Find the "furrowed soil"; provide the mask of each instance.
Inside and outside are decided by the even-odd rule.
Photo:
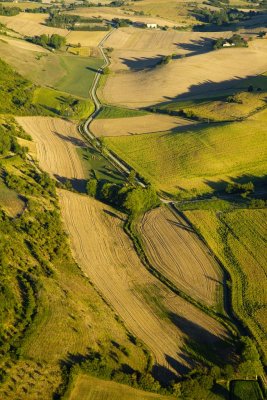
[[[196,341],[199,345],[212,347],[221,345],[226,334],[220,324],[187,302],[175,295],[149,273],[141,263],[128,237],[122,229],[123,221],[123,216],[107,206],[91,198],[66,191],[59,191],[60,204],[66,229],[70,236],[71,247],[76,260],[84,272],[109,303],[123,320],[128,328],[150,349],[162,374],[167,367],[179,373],[186,367],[189,367],[191,362],[186,357],[187,351],[184,346]]]
[[[135,117],[125,118],[96,119],[91,123],[91,128],[94,134],[99,137],[104,136],[118,136],[133,135],[147,133],[159,132],[169,130],[178,130],[182,128],[185,129],[193,124],[194,122],[186,119],[164,115],[156,114],[152,114],[148,115]]]
[[[162,58],[139,52],[128,52],[124,50],[122,54],[114,52],[114,60],[113,69],[116,73],[109,77],[105,86],[100,94],[106,102],[115,105],[124,105],[130,107],[142,107],[177,99],[178,96],[187,96],[204,95],[237,86],[241,79],[262,73],[267,70],[267,60],[266,55],[267,39],[251,41],[248,48],[235,48],[204,52],[197,50],[187,54],[185,58],[177,57],[166,65],[154,66]],[[124,63],[127,70],[119,71]]]
[[[222,301],[222,284],[223,277],[218,265],[192,229],[183,218],[173,214],[169,209],[161,207],[147,213],[140,222],[139,227],[147,253],[154,267],[175,285],[193,298],[204,303],[209,306],[215,306]]]
[[[84,179],[84,172],[78,155],[76,150],[76,146],[85,146],[80,136],[77,131],[77,126],[73,123],[58,118],[44,117],[17,117],[16,119],[26,132],[31,135],[36,145],[37,158],[41,168],[56,178],[61,177],[72,179]]]

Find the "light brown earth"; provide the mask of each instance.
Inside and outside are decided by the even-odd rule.
[[[90,127],[92,131],[95,135],[99,137],[104,136],[115,136],[132,135],[165,131],[176,130],[181,128],[185,128],[190,126],[194,123],[189,120],[181,118],[164,115],[156,114],[126,118],[102,119],[95,119],[92,123]]]
[[[68,35],[66,39],[68,44],[75,44],[80,43],[82,47],[83,46],[94,47],[98,46],[99,42],[107,35],[107,31],[92,31],[88,32],[84,31],[73,31],[68,34]]]
[[[60,190],[59,197],[65,227],[70,236],[71,245],[75,259],[94,285],[104,296],[107,301],[123,320],[128,328],[140,339],[145,343],[152,352],[158,365],[175,369],[174,364],[178,362],[177,369],[181,371],[181,365],[188,365],[183,348],[184,340],[196,340],[200,343],[205,343],[210,346],[217,342],[218,338],[225,335],[224,329],[214,320],[174,294],[149,273],[141,263],[128,237],[122,229],[122,216],[109,207],[91,198],[70,192]]]
[[[4,40],[4,42],[8,43],[9,46],[15,47],[14,51],[16,51],[16,49],[22,49],[40,53],[49,53],[49,51],[42,47],[26,41],[12,38],[5,36],[6,37],[1,37],[1,40]]]
[[[37,159],[41,168],[53,176],[57,176],[72,179],[81,179],[84,177],[84,173],[76,148],[77,145],[84,145],[77,131],[77,128],[75,124],[58,118],[44,117],[17,117],[16,120],[22,126],[26,133],[30,134],[36,144]]]
[[[165,26],[172,27],[178,25],[171,20],[158,17],[144,16],[139,16],[130,11],[126,11],[119,8],[103,7],[91,7],[87,8],[80,8],[74,10],[69,13],[71,14],[78,15],[84,17],[101,17],[110,21],[115,18],[128,19],[136,23],[149,23],[156,24],[160,26]]]
[[[49,14],[27,13],[21,13],[11,17],[4,16],[0,16],[0,22],[5,24],[10,29],[12,29],[17,32],[24,36],[31,36],[45,34],[50,35],[54,34],[58,34],[64,36],[68,35],[68,31],[65,29],[50,27],[44,25],[45,21]]]
[[[250,43],[248,48],[234,48],[208,52],[203,54],[188,56],[186,58],[175,60],[164,66],[159,66],[155,68],[139,71],[125,71],[116,73],[110,76],[101,94],[105,102],[116,105],[125,105],[131,107],[138,107],[151,105],[169,100],[180,95],[189,95],[204,94],[232,87],[234,83],[237,84],[239,79],[244,78],[262,73],[267,70],[267,40],[256,40]]]
[[[105,43],[105,47],[113,48],[111,55],[111,70],[117,72],[121,70],[140,69],[155,65],[163,55],[169,55],[176,54],[178,55],[203,52],[210,50],[212,44],[212,40],[219,37],[230,37],[232,32],[194,32],[170,30],[166,31],[158,30],[143,30],[135,28],[121,28],[114,31]]]
[[[198,238],[196,234],[188,224],[180,217],[173,214],[169,209],[161,207],[151,211],[144,215],[139,225],[139,229],[148,255],[154,267],[174,284],[195,299],[204,303],[210,306],[216,306],[221,299],[222,292],[221,288],[223,276],[218,266],[213,258],[209,255],[208,251]]]

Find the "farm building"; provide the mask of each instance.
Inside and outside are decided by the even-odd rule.
[[[223,47],[231,47],[235,46],[235,44],[227,41],[227,43],[226,41],[223,45]]]
[[[158,28],[157,27],[157,24],[152,23],[148,23],[146,24],[147,28],[154,29]]]

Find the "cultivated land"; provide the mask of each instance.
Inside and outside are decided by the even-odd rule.
[[[235,310],[248,325],[257,339],[266,357],[267,353],[266,328],[267,326],[266,312],[267,304],[267,290],[266,267],[267,263],[266,252],[266,222],[267,213],[266,209],[258,210],[243,210],[239,210],[217,214],[215,212],[204,210],[186,211],[186,215],[198,229],[214,252],[221,260],[230,272],[233,280],[233,303]]]
[[[17,46],[20,41],[15,41],[8,39],[10,43],[0,42],[0,49],[2,58],[24,76],[27,77],[36,84],[50,86],[77,96],[83,97],[87,97],[95,75],[96,70],[102,65],[102,60],[94,57],[87,58],[61,53],[43,52],[42,46],[32,46],[25,48],[25,42],[21,40],[21,47]],[[36,51],[38,47],[40,48],[39,52]],[[2,40],[5,40],[4,35]]]
[[[157,270],[171,281],[175,285],[196,300],[204,303],[209,306],[216,306],[222,302],[222,272],[216,263],[190,226],[183,219],[166,208],[161,207],[145,214],[140,222],[138,229],[140,233],[148,255],[153,265]]]
[[[91,128],[94,134],[99,137],[104,136],[119,136],[132,135],[164,131],[169,130],[176,130],[189,128],[194,122],[181,118],[168,116],[157,114],[151,114],[149,115],[127,118],[101,119],[97,119],[92,122]]]
[[[31,135],[36,144],[37,152],[37,158],[42,169],[48,172],[55,177],[62,177],[70,179],[82,179],[84,176],[84,172],[77,152],[75,147],[83,145],[81,138],[78,134],[76,125],[74,123],[65,121],[61,119],[46,117],[17,117],[17,121],[27,133]]]
[[[225,188],[225,182],[245,174],[250,174],[261,177],[266,173],[266,123],[267,109],[241,122],[235,122],[227,124],[193,128],[185,132],[163,133],[130,137],[105,138],[106,144],[130,165],[156,185],[158,189],[173,193],[179,192],[185,195],[184,191],[189,192],[193,190],[197,193],[210,192],[217,188]]]
[[[127,19],[132,21],[135,23],[141,23],[145,24],[148,23],[157,24],[160,26],[166,26],[171,27],[176,26],[174,22],[170,20],[157,17],[144,16],[136,15],[132,12],[126,12],[123,10],[118,8],[104,7],[99,8],[99,7],[94,8],[93,6],[88,8],[79,8],[75,10],[70,12],[70,14],[78,15],[84,17],[102,17],[102,18],[110,21],[115,18]]]
[[[82,269],[105,298],[123,320],[128,328],[151,350],[160,373],[164,374],[164,369],[169,368],[179,373],[186,367],[190,366],[186,360],[187,350],[183,349],[186,342],[189,347],[195,340],[203,346],[221,346],[226,333],[220,324],[196,308],[174,294],[149,273],[141,263],[128,237],[122,230],[123,217],[107,206],[93,199],[66,191],[60,191],[59,195],[63,218],[66,229],[70,236],[71,246],[76,260]]]
[[[75,381],[73,389],[68,397],[67,396],[68,400],[122,400],[120,399],[127,400],[171,400],[175,397],[167,396],[163,396],[142,391],[131,388],[125,385],[119,384],[114,382],[106,381],[91,377],[87,375],[79,375]]]
[[[133,66],[132,71],[123,72],[112,75],[108,80],[101,94],[106,102],[116,105],[125,105],[131,107],[136,107],[147,106],[177,98],[177,96],[184,96],[203,95],[224,89],[228,89],[235,85],[237,85],[240,79],[265,72],[267,68],[266,49],[267,51],[267,40],[256,40],[250,43],[248,48],[225,49],[198,54],[198,52],[189,54],[186,58],[181,58],[173,61],[166,65],[150,69],[140,71],[136,71],[134,67],[138,67],[139,59],[131,61],[132,55],[128,56],[125,53],[123,62]],[[141,57],[141,68],[144,68],[143,61]]]

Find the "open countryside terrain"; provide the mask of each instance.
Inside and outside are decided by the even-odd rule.
[[[190,54],[184,58],[176,59],[168,64],[145,70],[135,70],[134,66],[138,68],[139,59],[131,61],[131,55],[129,58],[125,57],[125,63],[133,64],[133,68],[129,71],[115,74],[111,76],[101,93],[105,102],[117,105],[125,105],[131,107],[142,107],[149,106],[183,96],[203,95],[224,89],[228,89],[235,85],[237,85],[240,79],[265,72],[267,69],[267,61],[266,57],[267,45],[267,40],[256,40],[250,43],[248,48],[225,49],[197,54]],[[140,62],[142,66],[142,57]],[[242,58],[243,62],[239,63]]]
[[[174,397],[168,396],[163,396],[142,391],[127,387],[129,386],[119,384],[114,382],[106,381],[91,377],[87,375],[79,375],[74,384],[74,388],[73,389],[68,397],[68,400],[77,400],[75,399],[84,400],[121,400],[123,395],[123,400],[174,400]]]
[[[106,136],[114,136],[137,135],[146,133],[150,133],[169,130],[174,130],[185,129],[191,126],[194,122],[186,119],[164,115],[156,114],[148,114],[148,115],[125,118],[121,118],[95,119],[92,124],[91,128],[93,132],[97,137]]]
[[[196,300],[215,307],[222,301],[223,284],[222,279],[222,272],[203,244],[189,225],[183,219],[166,208],[158,208],[144,215],[140,223],[139,230],[149,257],[152,263],[157,269],[161,273],[166,277],[175,285]]]
[[[228,334],[220,324],[207,315],[174,294],[149,273],[141,263],[129,239],[122,229],[123,217],[107,206],[95,200],[80,195],[65,191],[59,191],[60,201],[65,226],[70,235],[71,243],[75,258],[84,272],[124,321],[126,325],[151,351],[159,368],[170,368],[174,371],[180,373],[179,362],[182,369],[189,366],[182,357],[184,343],[194,341],[198,338],[203,345],[221,345]],[[82,168],[80,160],[74,156],[74,147],[72,142],[81,145],[81,141],[74,132],[74,125],[70,123],[64,127],[67,133],[61,133],[60,127],[55,125],[57,120],[53,119],[25,118],[18,119],[27,133],[31,133],[37,144],[37,153],[39,146],[40,163],[43,168],[55,176],[62,176],[67,177],[81,178],[82,174]],[[40,130],[40,120],[44,127],[42,133],[37,134]],[[176,360],[178,364],[173,364],[172,360]]]
[[[235,122],[228,124],[200,127],[196,126],[185,132],[169,132],[150,135],[144,135],[110,138],[105,138],[105,142],[125,161],[157,186],[158,189],[171,193],[179,193],[186,196],[187,192],[193,191],[197,193],[212,192],[215,188],[224,189],[227,181],[237,178],[245,174],[250,174],[261,177],[266,173],[266,119],[267,111],[264,110],[241,122]]]
[[[218,214],[214,212],[206,210],[186,211],[186,215],[190,220],[198,229],[216,255],[221,259],[231,273],[233,282],[233,303],[236,311],[248,325],[257,338],[266,357],[267,353],[266,330],[267,325],[266,314],[267,301],[266,254],[266,209],[258,210],[240,210]]]

